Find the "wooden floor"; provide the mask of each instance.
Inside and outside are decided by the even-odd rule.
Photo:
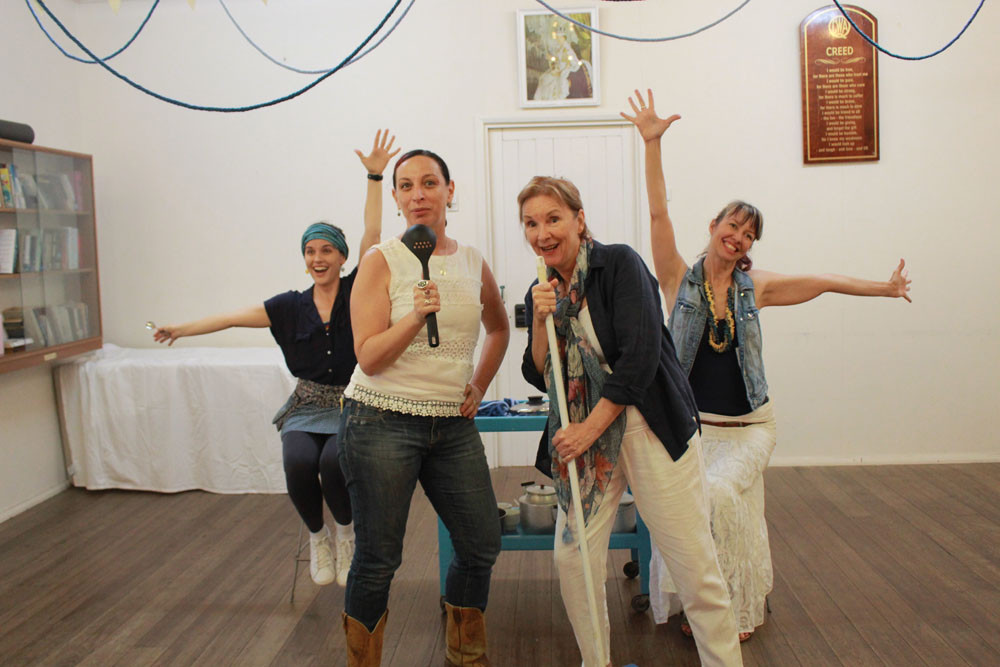
[[[294,605],[289,602],[297,519],[286,496],[226,496],[195,492],[171,495],[131,492],[88,492],[72,489],[0,525],[0,665],[341,665],[345,660],[340,618],[343,588],[313,586],[306,568],[300,573]],[[769,619],[742,648],[746,665],[1000,665],[1000,464],[887,467],[777,468],[766,472],[767,511],[776,576]],[[488,617],[492,661],[499,666],[579,665],[579,657],[557,590],[550,552],[503,552],[495,568]],[[439,612],[435,516],[419,491],[413,501],[403,563],[392,588],[383,666],[443,665],[443,617]],[[609,588],[613,664],[698,665],[694,643],[681,637],[675,623],[655,627],[650,613],[635,614],[629,605],[639,583],[621,575],[628,552],[614,551]],[[514,499],[521,481],[535,477],[528,468],[506,468],[493,471],[498,500]]]

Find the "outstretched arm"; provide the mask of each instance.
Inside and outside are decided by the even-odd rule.
[[[370,247],[380,242],[382,219],[382,180],[367,179],[367,193],[364,214],[364,230],[358,255],[360,257],[364,255]],[[395,136],[389,136],[389,129],[377,131],[370,154],[366,156],[360,150],[354,149],[369,175],[382,175],[390,159],[399,153],[399,149],[391,151]]]
[[[180,337],[206,334],[234,327],[263,328],[267,327],[271,324],[264,305],[258,305],[230,313],[210,316],[202,319],[178,325],[169,325],[156,328],[153,335],[155,342],[167,342],[169,346]]]
[[[634,124],[642,137],[645,148],[645,174],[651,221],[651,239],[654,268],[665,298],[668,312],[672,309],[679,284],[688,268],[677,248],[672,222],[668,214],[666,186],[662,166],[661,137],[674,121],[681,118],[677,114],[664,119],[656,116],[652,91],[647,89],[648,108],[639,91],[635,91],[636,102],[630,97],[629,102],[636,115],[630,116],[622,111],[621,116]]]
[[[911,302],[908,292],[911,281],[905,268],[905,263],[903,258],[887,282],[867,280],[834,274],[827,274],[792,276],[751,269],[750,276],[754,282],[757,294],[756,301],[758,307],[792,305],[806,302],[824,293],[831,292],[857,296],[876,296],[897,298],[901,297]]]

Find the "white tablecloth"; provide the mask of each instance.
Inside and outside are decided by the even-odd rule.
[[[102,350],[56,368],[63,422],[74,485],[94,489],[116,488],[170,492],[199,489],[223,493],[285,493],[280,437],[270,420],[294,389],[295,381],[288,371],[278,348],[192,348],[126,349],[107,344]]]

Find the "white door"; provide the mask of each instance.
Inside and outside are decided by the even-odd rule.
[[[490,392],[490,397],[523,399],[541,393],[523,379],[520,368],[527,341],[526,328],[515,326],[515,306],[524,302],[524,296],[537,274],[534,254],[525,240],[519,218],[517,194],[534,175],[552,175],[570,179],[581,191],[587,223],[595,239],[603,243],[627,243],[643,254],[648,234],[641,218],[645,207],[640,205],[637,157],[637,134],[633,126],[622,119],[602,120],[541,123],[484,123],[485,174],[490,262],[502,291],[512,333],[507,355]],[[491,466],[532,465],[540,433],[508,433],[484,438]]]

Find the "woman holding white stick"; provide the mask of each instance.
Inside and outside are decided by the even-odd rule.
[[[540,332],[548,315],[553,315],[567,387],[569,424],[560,424],[553,415],[540,445],[537,467],[554,478],[560,502],[554,551],[562,596],[586,667],[610,665],[610,637],[605,588],[607,554],[612,526],[622,492],[630,486],[640,513],[679,583],[703,665],[742,665],[735,623],[709,528],[709,511],[694,399],[665,328],[656,283],[636,251],[625,245],[604,246],[590,238],[578,189],[567,180],[535,176],[518,195],[520,217],[528,243],[545,262],[551,280],[534,284],[526,297],[526,307],[533,313],[522,368],[526,381],[549,392],[553,405],[557,400],[547,339]],[[572,460],[577,467],[591,575],[600,614],[604,655],[596,655],[577,529],[567,516],[572,513],[568,465]]]

